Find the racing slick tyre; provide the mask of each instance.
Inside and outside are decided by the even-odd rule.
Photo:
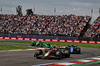
[[[31,46],[35,46],[34,42],[33,44],[32,42]]]
[[[38,60],[39,59],[42,57],[38,57],[38,56],[42,54],[42,50],[37,50],[35,53],[34,58],[35,56]]]
[[[62,53],[60,51],[56,51],[57,60],[58,59],[62,59]]]
[[[81,49],[79,48],[77,48],[77,54],[81,54]]]
[[[69,58],[70,56],[70,50],[65,50],[64,53],[65,53],[65,57]]]
[[[49,47],[50,49],[50,44],[47,44]]]

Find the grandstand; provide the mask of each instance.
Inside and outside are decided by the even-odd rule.
[[[100,32],[100,16],[98,17],[97,18],[87,30],[83,36],[82,41],[83,39],[86,40],[90,40],[99,41],[100,39],[99,40],[100,34],[99,36]]]
[[[81,31],[83,30],[90,21],[91,17],[89,16],[69,16],[65,15],[61,16],[57,16],[41,15],[33,15],[35,16],[29,15],[20,16],[18,15],[0,15],[0,33],[4,33],[15,34],[23,34],[38,35],[43,35],[58,36],[63,36],[72,37],[76,37],[80,36]]]
[[[98,36],[99,32],[100,21],[100,17],[98,17],[94,22],[87,30],[84,36],[90,37],[94,37]]]
[[[0,17],[0,33],[3,34],[11,34],[32,35],[48,36],[57,36],[72,37],[76,37],[80,39],[78,40],[99,40],[94,37],[98,37],[99,38],[100,29],[99,25],[100,27],[100,17],[97,17],[97,18],[89,28],[89,22],[91,21],[91,17],[89,16],[79,16],[71,15],[73,16],[67,15],[54,15],[56,16],[52,15],[35,15],[37,14],[33,15],[20,15],[22,16],[16,15],[9,15],[1,14]]]

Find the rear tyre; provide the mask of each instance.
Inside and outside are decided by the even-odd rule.
[[[62,59],[62,53],[60,51],[56,51],[57,60],[58,59]]]
[[[69,58],[70,56],[70,50],[65,50],[64,53],[65,53],[65,57]]]

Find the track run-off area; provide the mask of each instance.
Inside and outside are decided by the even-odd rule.
[[[27,50],[20,50],[6,51],[0,51],[0,66],[33,66],[42,64],[55,63],[68,62],[74,60],[78,60],[87,58],[96,57],[100,56],[100,49],[92,48],[81,48],[81,54],[71,54],[70,58],[64,58],[60,60],[54,59],[36,59],[34,56],[34,54],[36,50],[31,50],[33,49]],[[29,44],[25,44],[13,43],[0,42],[0,44],[13,45],[19,45],[24,46],[22,45],[27,46],[31,46]],[[92,61],[92,64],[92,65],[91,64],[91,63],[89,64],[87,64],[87,66],[95,66],[100,66],[100,64],[98,63],[94,64]],[[78,66],[83,66],[81,65],[75,65]],[[97,62],[99,62],[98,60]]]

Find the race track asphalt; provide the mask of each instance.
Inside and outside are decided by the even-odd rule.
[[[74,60],[88,58],[93,57],[100,56],[100,49],[86,48],[81,48],[82,53],[80,54],[71,54],[71,57],[69,58],[64,58],[60,60],[54,59],[36,59],[34,56],[34,54],[35,50],[21,51],[0,51],[0,66],[29,66],[41,64],[49,63],[60,62]],[[0,42],[0,44],[13,45],[19,45],[24,46],[22,45],[26,46],[30,46],[30,44],[26,44],[12,43],[8,43]],[[100,66],[100,63],[96,63],[98,64],[88,65],[89,66]]]

